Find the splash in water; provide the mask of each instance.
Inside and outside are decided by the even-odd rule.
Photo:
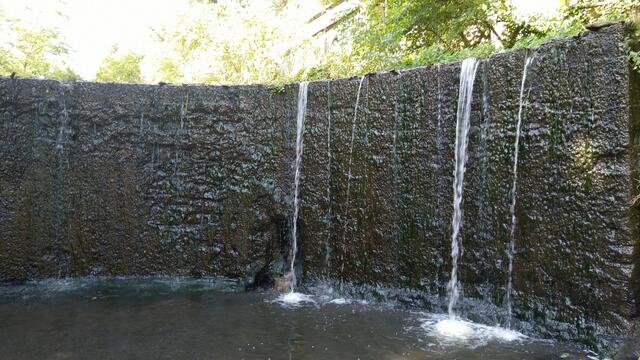
[[[455,318],[454,308],[458,299],[459,294],[458,277],[458,261],[460,254],[461,242],[459,238],[462,216],[462,211],[461,206],[463,195],[463,184],[465,168],[467,157],[468,134],[470,126],[470,117],[473,86],[478,65],[478,60],[474,58],[464,59],[461,67],[457,116],[455,151],[454,194],[452,228],[452,248],[451,252],[452,260],[452,271],[450,281],[448,285],[449,291],[449,299],[448,312],[451,319]]]
[[[278,303],[285,307],[293,308],[304,305],[312,305],[316,304],[316,303],[312,296],[300,293],[294,292],[293,291],[288,293],[280,295],[274,302]]]
[[[292,248],[290,268],[290,290],[293,295],[296,285],[295,264],[295,260],[297,252],[297,225],[299,210],[299,187],[303,149],[303,143],[304,121],[306,114],[307,96],[308,82],[300,82],[299,87],[296,123],[296,155],[294,167],[295,168],[294,179],[294,197],[293,204],[294,210],[292,218]]]
[[[513,182],[511,191],[512,199],[510,207],[511,222],[510,233],[510,241],[508,251],[508,257],[509,261],[508,268],[508,282],[507,286],[506,299],[508,315],[508,328],[511,324],[512,310],[511,296],[513,285],[512,275],[513,267],[513,260],[515,249],[516,211],[517,185],[517,173],[519,153],[519,143],[521,131],[522,114],[524,102],[524,91],[526,80],[527,72],[530,65],[532,63],[533,57],[527,57],[525,61],[522,77],[520,91],[519,106],[514,147],[513,178]]]
[[[510,342],[527,340],[526,336],[518,332],[500,327],[484,325],[458,319],[452,319],[445,315],[427,315],[421,321],[421,326],[424,331],[438,340],[441,345],[458,345],[462,344],[472,348],[483,346],[490,342]]]

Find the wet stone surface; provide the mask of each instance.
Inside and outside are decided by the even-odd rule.
[[[0,255],[0,278],[10,281],[59,276],[151,274],[253,276],[261,270],[271,268],[282,256],[286,241],[292,146],[288,140],[296,129],[283,120],[291,115],[290,93],[272,94],[264,87],[149,86],[83,83],[66,84],[50,81],[6,79],[0,85],[3,102],[0,144],[3,155],[1,171],[2,207],[0,225],[3,234]]]

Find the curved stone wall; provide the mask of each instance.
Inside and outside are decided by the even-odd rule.
[[[272,274],[283,273],[289,253],[297,86],[210,86],[132,85],[1,78],[0,89],[0,281],[9,282],[48,277],[98,275],[217,275],[241,277],[257,286],[270,283]],[[475,83],[465,190],[460,275],[465,297],[482,298],[501,306],[506,292],[513,152],[522,73],[526,56],[535,57],[528,72],[520,145],[513,297],[516,317],[533,320],[546,335],[576,338],[588,343],[602,342],[594,337],[626,335],[638,310],[633,289],[639,287],[632,254],[638,242],[638,210],[629,207],[630,197],[637,195],[639,124],[636,84],[626,57],[625,30],[619,24],[574,38],[556,40],[537,49],[500,53],[482,61]],[[306,279],[319,276],[416,289],[445,296],[449,272],[455,129],[460,63],[455,63],[365,76],[355,117],[356,94],[361,77],[309,83],[300,200],[298,263]]]

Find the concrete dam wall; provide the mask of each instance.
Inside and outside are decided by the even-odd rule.
[[[277,88],[266,86],[135,85],[0,78],[0,282],[12,282],[65,276],[168,275],[241,277],[254,286],[268,285],[287,270],[290,259],[298,84]],[[637,80],[628,63],[623,26],[612,27],[552,42],[538,48],[501,53],[480,61],[473,86],[460,234],[459,280],[464,298],[482,299],[503,307],[511,273],[514,317],[534,321],[545,335],[576,338],[589,342],[597,335],[623,336],[631,331],[638,309],[636,294],[640,285],[638,245],[639,213],[629,202],[638,193],[640,125]],[[454,167],[460,62],[352,78],[309,82],[304,123],[297,230],[298,254],[296,260],[300,281],[319,277],[413,289],[445,298],[451,265]],[[515,200],[514,195],[514,148],[520,118]],[[525,60],[531,59],[523,80]]]

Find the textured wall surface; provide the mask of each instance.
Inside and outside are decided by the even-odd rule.
[[[293,93],[271,95],[265,87],[144,86],[5,79],[0,84],[2,120],[0,134],[0,148],[3,155],[0,170],[0,235],[0,279],[11,280],[70,275],[183,274],[216,274],[228,276],[253,275],[279,258],[282,237],[286,237],[293,145],[289,140],[296,135],[291,125]]]
[[[533,56],[525,84],[518,172],[516,214],[517,219],[513,281],[516,316],[535,321],[541,331],[551,336],[567,336],[591,343],[600,342],[593,334],[626,334],[637,311],[632,286],[633,252],[637,242],[637,216],[629,214],[629,198],[636,190],[629,188],[637,152],[632,145],[638,134],[629,126],[639,121],[631,114],[638,111],[630,91],[630,75],[622,27],[612,27],[605,30],[547,44],[538,49],[514,51],[493,56],[480,63],[475,82],[463,207],[461,278],[465,296],[486,299],[502,306],[508,279],[508,254],[513,156],[521,84],[525,59]],[[450,269],[450,247],[456,112],[460,63],[368,76],[364,80],[356,122],[353,152],[349,152],[358,78],[310,84],[301,219],[306,271],[371,283],[379,282],[422,289],[445,296]],[[570,329],[559,323],[574,324]]]
[[[289,254],[297,84],[279,90],[261,86],[150,86],[0,79],[0,281],[10,281],[59,276],[150,274],[225,275],[268,283],[269,273],[281,273]],[[637,186],[639,122],[621,25],[554,42],[535,49],[502,53],[481,61],[475,81],[465,187],[460,274],[465,296],[484,299],[503,307],[507,278],[513,155],[522,74],[526,57],[533,57],[525,86],[517,186],[514,300],[516,317],[534,321],[542,332],[594,342],[595,334],[626,335],[637,310],[632,288],[638,288],[632,253],[638,241],[638,212],[627,205]],[[444,296],[449,275],[455,133],[460,63],[454,63],[356,78],[310,82],[304,136],[298,264],[306,277],[319,276],[413,288]],[[363,82],[356,115],[357,89]]]

